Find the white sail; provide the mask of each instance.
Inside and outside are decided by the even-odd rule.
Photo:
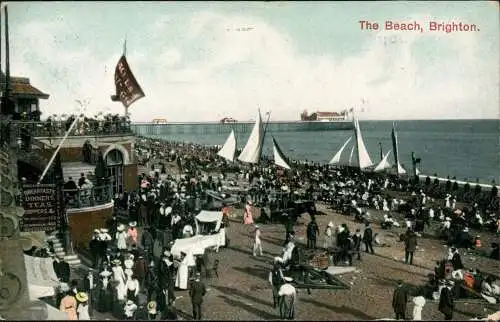
[[[382,171],[388,168],[390,168],[390,164],[388,161],[388,157],[392,150],[389,150],[385,155],[381,161],[377,165],[374,169],[375,173],[376,172]]]
[[[398,162],[397,167],[397,174],[406,174],[407,171],[406,171],[402,165]]]
[[[355,127],[356,143],[356,149],[357,165],[361,169],[363,169],[372,166],[373,164],[370,157],[368,153],[362,137],[361,131],[358,119],[356,118],[354,122]]]
[[[349,137],[346,141],[334,156],[330,161],[329,164],[339,164],[340,162],[340,158],[343,152],[343,151],[352,138],[353,137]]]
[[[291,169],[287,162],[286,163],[285,157],[280,148],[278,144],[274,138],[273,139],[273,149],[274,159],[274,163],[279,166],[286,169]]]
[[[355,146],[354,144],[351,149],[351,150],[348,163],[349,167],[352,163],[352,160],[354,152]]]
[[[234,130],[232,130],[226,141],[221,149],[219,150],[217,154],[221,157],[233,163],[236,150],[236,140],[234,132]]]
[[[238,158],[239,161],[247,163],[254,163],[252,164],[258,163],[261,155],[264,131],[263,131],[261,115],[259,110],[254,127],[250,135],[246,144]]]

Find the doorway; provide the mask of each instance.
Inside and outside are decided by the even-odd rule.
[[[123,171],[124,166],[123,161],[123,154],[118,150],[114,149],[109,152],[106,156],[105,160],[106,166],[106,171],[107,175],[110,180],[112,186],[112,190],[113,196],[117,194],[123,193],[124,178]]]

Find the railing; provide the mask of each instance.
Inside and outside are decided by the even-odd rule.
[[[112,202],[112,188],[111,184],[106,186],[98,186],[89,188],[73,189],[64,189],[65,200],[67,209],[77,209],[97,206],[106,204]]]
[[[133,133],[131,129],[129,121],[108,121],[86,120],[84,121],[80,121],[70,135],[73,136],[101,136],[124,135],[129,135]],[[20,135],[21,129],[27,130],[33,137],[62,137],[69,128],[71,123],[64,121],[46,121],[42,122],[22,121],[13,121],[11,124],[11,132],[14,137],[19,137]]]

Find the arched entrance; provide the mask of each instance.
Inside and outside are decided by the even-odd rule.
[[[114,149],[108,152],[105,158],[107,176],[110,178],[112,186],[113,195],[119,193],[123,193],[123,171],[124,165],[123,156],[122,152],[116,149]]]

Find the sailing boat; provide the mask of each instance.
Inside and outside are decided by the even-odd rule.
[[[343,152],[343,151],[350,141],[351,141],[352,137],[349,137],[338,151],[330,161],[329,164],[340,164],[340,158]]]
[[[291,169],[291,168],[286,160],[286,158],[283,153],[281,149],[276,141],[274,137],[273,138],[273,149],[274,159],[274,163],[279,166],[286,169]]]
[[[259,110],[256,120],[256,122],[249,137],[245,146],[242,151],[238,157],[238,160],[245,163],[257,164],[259,161],[261,156],[264,133],[260,111]]]
[[[406,170],[403,168],[399,162],[398,143],[397,137],[397,133],[395,128],[395,124],[393,121],[393,125],[391,134],[393,147],[394,153],[394,164],[395,170],[397,175],[406,174]]]
[[[367,150],[363,140],[359,123],[359,121],[357,118],[353,121],[355,122],[355,128],[356,144],[357,150],[356,148],[357,165],[360,169],[364,169],[372,166],[373,164]]]
[[[237,144],[234,132],[234,130],[231,130],[231,132],[224,144],[222,148],[218,151],[217,155],[231,162],[235,161],[234,160],[236,149]]]
[[[388,161],[388,157],[392,150],[389,150],[383,157],[382,159],[377,165],[374,169],[375,172],[379,172],[387,169],[391,167],[390,163]]]
[[[367,150],[362,137],[361,131],[358,120],[354,118],[353,122],[354,124],[355,140],[351,148],[348,164],[350,166],[358,166],[361,170],[372,166],[373,164]],[[349,143],[353,137],[349,137],[340,149],[334,156],[328,164],[341,164],[341,156],[344,150]]]

